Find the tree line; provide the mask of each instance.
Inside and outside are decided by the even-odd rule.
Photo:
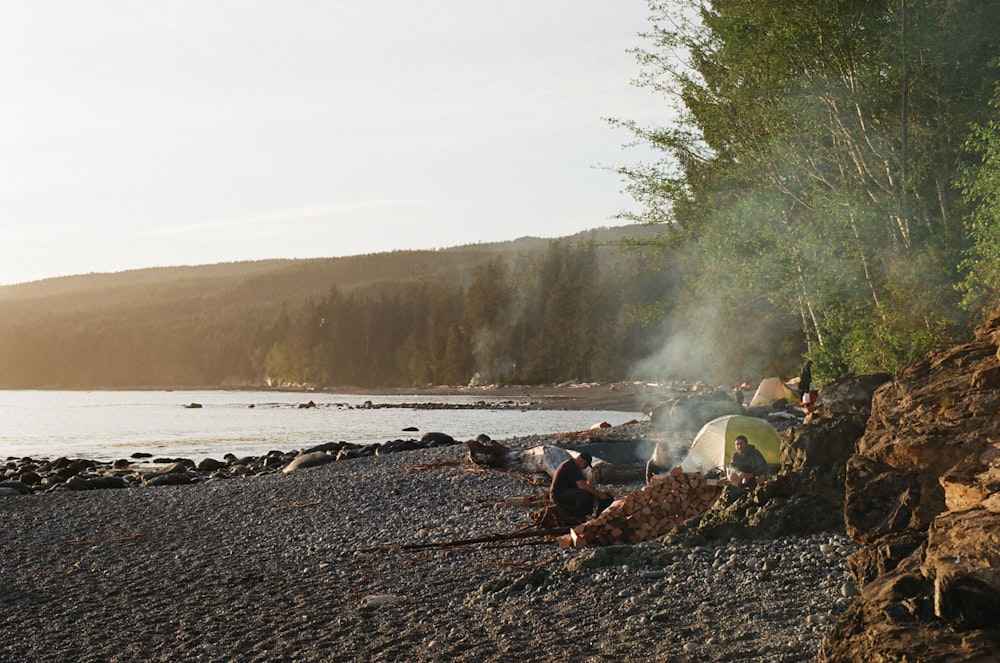
[[[254,269],[200,267],[191,272],[150,273],[144,270],[107,282],[106,275],[83,280],[47,305],[39,294],[17,301],[0,301],[0,388],[60,388],[185,386],[358,387],[416,387],[434,384],[544,383],[571,380],[620,380],[632,375],[634,365],[655,348],[662,331],[643,316],[677,276],[670,271],[649,270],[642,260],[619,249],[613,232],[600,241],[583,238],[555,240],[517,251],[482,249],[446,260],[439,252],[406,252],[320,261],[283,262]],[[317,274],[337,274],[341,277],[318,284]],[[372,279],[373,265],[379,265],[387,278]],[[341,266],[325,264],[349,261],[352,281]],[[438,264],[439,270],[418,270],[416,265]],[[68,302],[84,300],[87,306],[69,306]],[[91,294],[99,282],[100,297]]]

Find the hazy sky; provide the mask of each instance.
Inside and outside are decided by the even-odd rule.
[[[638,33],[648,29],[646,0],[11,0],[0,7],[0,285],[68,274],[267,258],[332,256],[511,239],[526,235],[553,237],[614,223],[614,214],[634,207],[617,175],[601,168],[648,159],[642,150],[622,148],[632,137],[602,119],[619,117],[665,125],[666,104],[653,93],[630,85],[640,69],[626,49],[642,45]]]

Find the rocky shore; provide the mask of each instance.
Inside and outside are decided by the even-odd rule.
[[[277,471],[185,485],[145,486],[122,490],[61,490],[2,499],[4,535],[0,541],[0,659],[28,661],[442,661],[809,661],[853,594],[845,559],[857,547],[840,532],[759,540],[694,538],[577,550],[560,548],[544,536],[467,544],[530,528],[529,508],[509,505],[511,496],[542,498],[548,477],[480,467],[469,463],[464,445],[442,445],[348,459],[290,472]],[[503,441],[511,449],[556,442],[544,435]],[[625,438],[648,434],[642,427],[628,426],[603,434]],[[638,485],[605,486],[620,495]]]

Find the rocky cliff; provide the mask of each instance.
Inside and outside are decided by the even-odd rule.
[[[1000,352],[1000,308],[996,309],[969,343],[935,353],[904,369],[875,392],[866,429],[846,467],[845,520],[848,534],[863,547],[850,561],[860,588],[860,595],[827,638],[819,659],[828,662],[980,662],[1000,660]]]

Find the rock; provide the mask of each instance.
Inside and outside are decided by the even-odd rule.
[[[894,379],[876,390],[867,429],[847,465],[845,516],[848,534],[864,547],[848,561],[861,593],[828,636],[820,655],[820,661],[922,660],[995,661],[1000,633],[1000,497],[1000,313],[998,307],[968,343],[931,353],[924,359],[901,369]]]
[[[19,494],[31,494],[32,491],[30,486],[27,482],[6,480],[1,482],[0,483],[0,489],[7,489],[16,491]]]
[[[91,476],[84,478],[87,489],[120,489],[128,487],[128,483],[124,477],[116,476]]]
[[[492,467],[503,467],[505,464],[505,456],[511,449],[493,440],[488,436],[484,434],[480,434],[475,439],[471,439],[466,442],[468,449],[468,459],[474,464]]]
[[[78,475],[69,478],[64,484],[66,488],[73,490],[90,490],[87,480]]]
[[[142,481],[144,485],[149,487],[162,486],[166,486],[187,485],[192,483],[192,477],[185,473],[148,473],[142,476]]]
[[[190,469],[195,468],[195,463],[188,459],[181,459],[165,466],[158,471],[163,474],[185,473]]]
[[[336,460],[346,460],[387,453],[398,450],[403,450],[402,447],[393,447],[392,443],[388,443],[377,447],[363,446],[365,445],[358,446],[354,445],[341,449],[336,456]]]
[[[376,455],[383,455],[396,452],[413,450],[421,448],[421,444],[413,440],[393,440],[374,446],[370,452]],[[354,447],[344,453],[346,457],[354,458],[359,457],[368,453],[368,449],[358,447]]]
[[[859,415],[867,419],[870,413],[873,395],[876,389],[893,378],[888,373],[877,373],[857,377],[843,378],[825,385],[819,393],[819,406],[835,415]]]
[[[210,458],[205,458],[198,463],[197,468],[199,472],[205,472],[210,473],[220,469],[226,466],[225,462]]]
[[[41,483],[42,478],[35,470],[27,470],[29,471],[24,471],[17,476],[19,481],[27,485],[36,485]]]
[[[301,454],[297,457],[283,469],[283,473],[290,473],[305,468],[313,467],[332,462],[337,461],[337,456],[321,451]]]
[[[336,452],[348,444],[342,441],[340,442],[332,442],[324,443],[310,447],[301,451],[301,454],[313,453],[318,451],[329,452]]]
[[[423,435],[420,440],[421,443],[426,446],[440,446],[456,444],[455,438],[445,433],[437,432],[428,432]]]

